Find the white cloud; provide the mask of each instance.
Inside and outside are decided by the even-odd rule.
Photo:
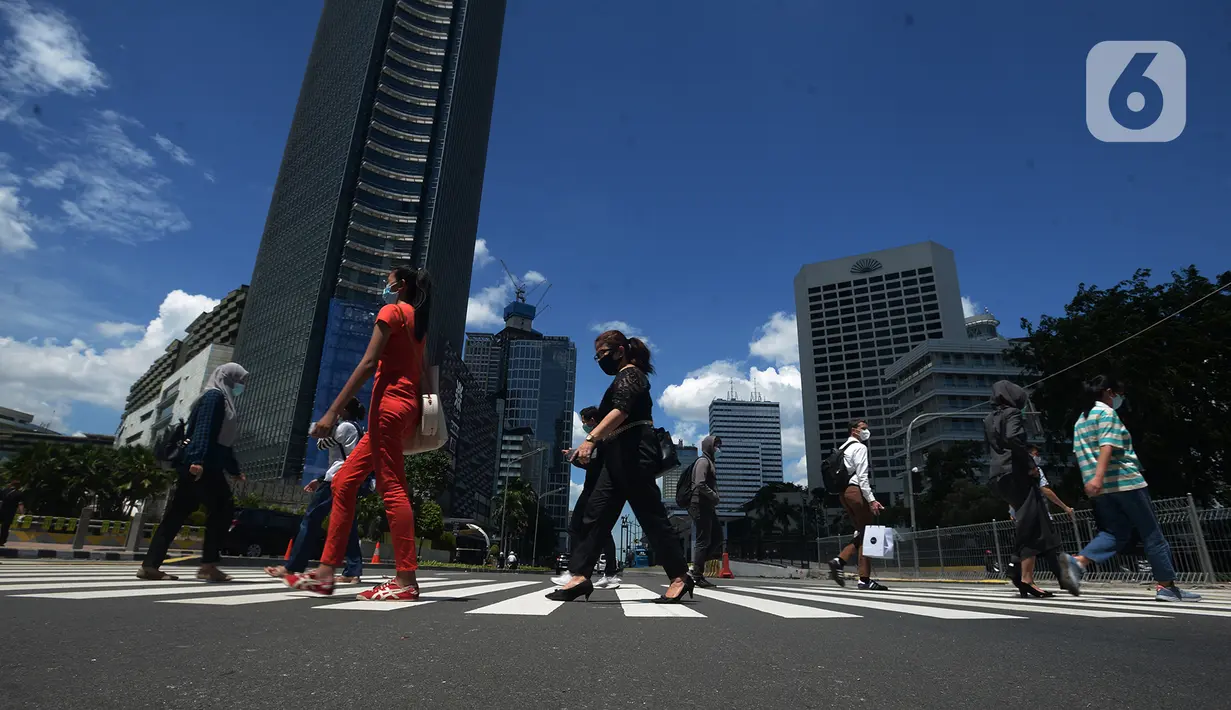
[[[782,436],[783,454],[784,458],[792,458],[803,455],[806,449],[804,429],[802,425],[785,425],[782,429]]]
[[[96,331],[105,338],[117,338],[132,333],[143,332],[146,328],[137,324],[121,322],[100,322],[95,325]]]
[[[805,455],[789,465],[785,474],[785,478],[801,484],[807,486],[807,459]]]
[[[750,354],[771,362],[778,366],[799,365],[798,333],[796,315],[778,311],[772,315],[769,321],[756,330],[756,338],[749,345]]]
[[[158,315],[141,329],[141,338],[132,344],[98,350],[78,337],[63,345],[53,339],[38,341],[18,341],[10,337],[0,337],[0,392],[4,392],[5,405],[35,414],[36,418],[52,421],[61,426],[75,403],[86,403],[121,411],[130,387],[163,352],[172,339],[183,336],[184,329],[200,314],[215,307],[220,301],[201,295],[195,295],[177,289],[168,294],[160,305]],[[102,331],[129,324],[97,324],[94,329]]]
[[[757,390],[766,400],[779,402],[784,425],[802,424],[801,378],[799,368],[791,366],[761,369],[753,366],[744,371],[739,364],[728,361],[716,361],[688,374],[681,383],[668,385],[657,401],[668,414],[681,421],[708,422],[708,409],[710,402],[719,397],[725,398],[733,385],[737,398],[748,399],[755,384]]]
[[[621,332],[627,337],[631,338],[635,337],[640,339],[653,351],[655,347],[650,339],[638,328],[622,320],[613,320],[604,322],[592,324],[590,330],[596,334],[600,334],[610,330],[616,330]]]
[[[173,160],[178,163],[189,166],[194,165],[195,162],[184,149],[160,134],[154,134],[153,139],[157,145],[170,155]]]
[[[570,511],[574,509],[584,487],[583,483],[570,480],[569,501],[569,509]]]
[[[68,193],[59,203],[63,214],[58,220],[50,220],[54,226],[75,228],[84,232],[105,234],[127,243],[147,241],[169,232],[183,231],[192,226],[183,211],[164,196],[164,189],[171,181],[151,168],[154,163],[153,157],[130,140],[125,131],[125,125],[139,126],[139,122],[112,111],[102,111],[86,119],[85,152],[62,156],[60,160],[31,178],[31,184],[45,189],[64,190]]]
[[[0,3],[0,11],[12,29],[13,35],[0,49],[0,85],[18,95],[37,96],[57,91],[73,95],[92,93],[107,86],[107,76],[90,60],[84,37],[65,14],[56,9],[44,6],[36,8],[24,0],[7,0]]]
[[[673,438],[678,442],[682,441],[684,446],[699,446],[700,441],[703,437],[699,432],[699,426],[697,422],[684,421],[676,423],[671,430]]]
[[[491,263],[494,259],[489,250],[487,243],[485,239],[480,238],[476,239],[473,265],[479,269]]]
[[[514,289],[507,276],[503,274],[501,280],[495,285],[487,287],[469,297],[468,302],[466,327],[471,330],[494,329],[502,327],[504,323],[503,313],[505,308],[514,298]],[[545,277],[537,271],[528,271],[521,280],[528,286],[534,286],[546,281]]]
[[[984,312],[983,306],[978,302],[966,296],[962,296],[961,299],[963,311],[965,317],[970,317]]]
[[[583,429],[583,423],[578,412],[574,411],[573,414],[572,437],[571,447],[575,449],[584,441],[585,433]]]
[[[36,249],[36,244],[30,234],[34,218],[24,209],[24,202],[18,195],[18,188],[11,186],[0,186],[0,253],[16,253]]]
[[[205,180],[210,183],[216,183],[216,179],[215,174],[211,171],[206,171],[202,174]]]

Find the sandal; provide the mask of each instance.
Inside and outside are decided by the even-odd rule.
[[[223,583],[233,581],[232,577],[226,574],[213,565],[202,565],[199,569],[196,575],[197,579],[213,583]]]
[[[283,579],[287,586],[293,589],[310,592],[326,596],[332,595],[334,590],[334,579],[324,580],[318,578],[315,571],[300,573],[289,573]]]
[[[136,574],[136,579],[151,581],[171,581],[178,580],[177,576],[166,573],[156,568],[150,568],[141,566]]]
[[[280,566],[268,566],[264,567],[264,572],[271,577],[279,578],[283,578],[291,572],[284,566],[278,565]]]

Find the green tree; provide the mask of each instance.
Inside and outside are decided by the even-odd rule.
[[[940,525],[959,525],[986,522],[995,518],[995,509],[1004,510],[1004,505],[991,487],[979,482],[983,464],[984,446],[983,442],[959,441],[945,448],[937,447],[928,452],[925,465],[921,472],[925,488],[917,503],[917,516],[919,527],[924,528]],[[910,518],[907,511],[906,522]]]
[[[533,488],[521,478],[510,478],[508,482],[507,497],[504,491],[494,497],[491,521],[498,526],[503,519],[506,537],[509,541],[522,538],[530,528],[533,518],[536,497]],[[508,509],[506,514],[505,507],[506,496]]]
[[[435,500],[426,500],[419,504],[419,508],[415,512],[415,537],[429,539],[435,541],[443,532],[444,528],[442,508]]]
[[[1062,316],[1042,316],[1036,324],[1021,320],[1028,340],[1011,355],[1033,378],[1050,378],[1032,392],[1032,402],[1039,411],[1048,441],[1059,451],[1069,449],[1074,421],[1083,410],[1082,381],[1101,373],[1112,373],[1127,384],[1128,405],[1121,411],[1155,497],[1184,495],[1189,492],[1202,499],[1231,497],[1231,476],[1227,468],[1227,454],[1231,444],[1231,294],[1226,290],[1180,313],[1181,309],[1214,291],[1217,286],[1191,266],[1171,274],[1171,280],[1151,285],[1149,270],[1139,270],[1130,278],[1106,290],[1082,283]],[[1134,339],[1121,343],[1126,337],[1172,314],[1176,315]],[[1074,362],[1116,346],[1073,369],[1068,369]],[[1231,281],[1231,271],[1217,276],[1219,285]]]
[[[57,444],[38,444],[22,450],[5,462],[0,470],[0,476],[24,489],[24,500],[27,509],[40,515],[77,516],[85,504],[97,501],[96,517],[106,519],[128,518],[134,504],[165,489],[174,478],[173,472],[161,470],[149,450],[137,447],[115,449],[90,445],[61,443]]]

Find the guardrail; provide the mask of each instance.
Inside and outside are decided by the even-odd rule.
[[[1001,579],[1014,550],[1014,523],[1010,519],[966,526],[915,530],[895,530],[894,557],[874,561],[879,575],[905,578],[986,580]],[[1164,535],[1170,545],[1177,581],[1184,583],[1231,582],[1231,508],[1200,509],[1189,497],[1153,500],[1153,508]],[[1086,579],[1093,581],[1118,581],[1147,582],[1153,579],[1148,561],[1139,546],[1087,571]],[[1072,515],[1052,514],[1053,526],[1061,537],[1063,551],[1075,554],[1098,533],[1092,510],[1081,510]],[[850,534],[804,542],[817,553],[811,560],[780,560],[803,566],[834,558],[850,540]],[[1041,559],[1035,573],[1039,579],[1054,579],[1054,574]]]

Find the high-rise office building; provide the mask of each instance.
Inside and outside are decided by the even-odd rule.
[[[570,464],[564,460],[563,451],[571,448],[577,354],[575,345],[568,337],[546,336],[532,329],[536,307],[524,302],[521,293],[505,310],[505,328],[497,334],[468,333],[464,360],[477,382],[486,382],[490,393],[501,402],[500,430],[501,452],[493,493],[499,496],[508,478],[524,477],[543,498],[541,503],[551,516],[563,545],[568,519],[568,489],[570,478]],[[542,455],[532,459],[521,459],[532,451],[541,451]],[[533,459],[536,467],[531,472],[526,462]],[[511,431],[519,432],[517,437],[506,436]]]
[[[241,409],[242,430],[236,451],[246,474],[255,479],[300,477],[310,423],[325,410],[363,354],[387,273],[395,267],[426,267],[433,276],[428,359],[439,364],[446,347],[461,347],[505,9],[505,0],[325,0],[254,268],[247,312],[237,347],[237,358],[252,374]],[[441,390],[449,391],[453,383],[441,381]]]
[[[959,339],[967,336],[953,251],[931,241],[803,266],[795,280],[795,287],[809,489],[823,487],[822,463],[829,453],[847,437],[849,421],[865,418],[873,432],[870,451],[874,490],[894,499],[903,492],[902,471],[891,470],[888,438],[893,423],[889,387],[883,379],[883,371],[920,344],[932,339]]]
[[[755,390],[748,401],[736,399],[733,390],[727,398],[714,400],[709,407],[709,433],[722,439],[721,455],[715,465],[720,500],[718,511],[720,515],[740,515],[742,506],[753,498],[762,485],[783,482],[783,465],[780,408],[778,403],[765,401]]]
[[[676,492],[680,476],[699,458],[699,450],[697,446],[685,446],[682,440],[677,443],[677,456],[679,460],[679,464],[664,473],[660,484],[663,502],[670,516],[676,516],[687,515],[687,510],[680,508],[676,502]]]

